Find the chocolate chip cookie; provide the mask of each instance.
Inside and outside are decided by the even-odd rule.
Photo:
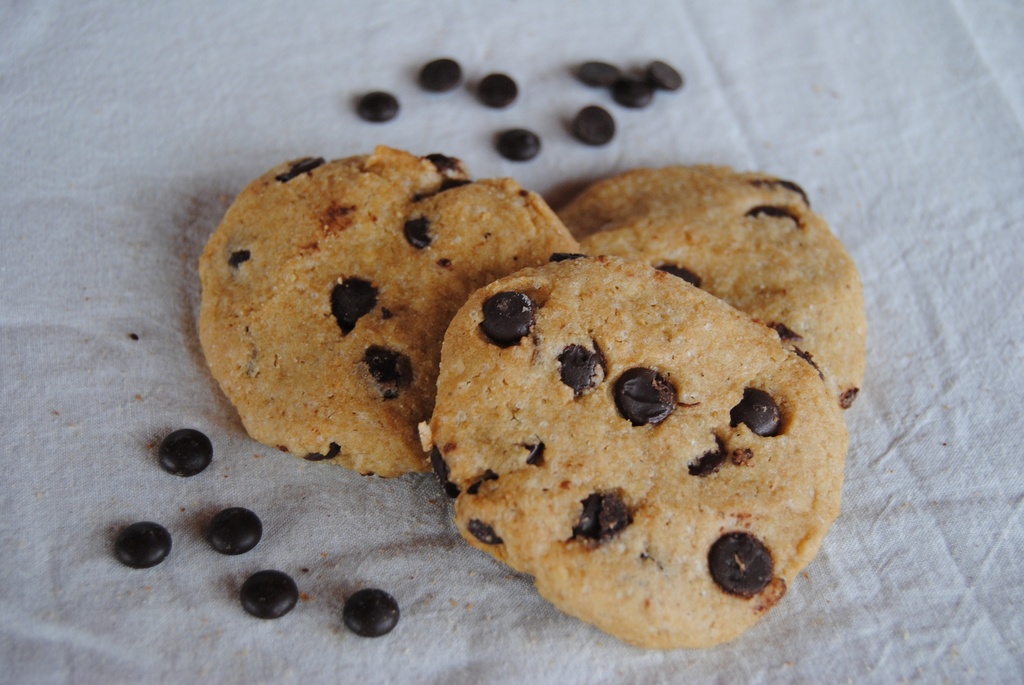
[[[639,262],[610,257],[565,259],[505,277],[475,292],[456,315],[445,335],[435,411],[423,434],[436,474],[455,501],[455,525],[472,545],[534,578],[540,594],[565,611],[633,644],[651,648],[705,647],[737,637],[776,604],[816,553],[839,510],[847,436],[841,412],[812,367],[779,344],[776,332],[679,278]]]
[[[583,252],[639,259],[690,282],[776,329],[783,345],[803,358],[831,384],[839,406],[847,409],[856,397],[864,375],[866,324],[861,281],[853,260],[821,216],[812,211],[806,194],[796,183],[757,173],[738,173],[726,167],[700,166],[636,170],[595,183],[558,213],[567,226],[581,241]]]
[[[546,262],[553,251],[577,251],[578,245],[542,199],[509,179],[472,182],[458,159],[437,155],[422,157],[380,146],[373,154],[329,162],[313,157],[286,163],[257,178],[240,194],[209,241],[199,263],[203,291],[199,332],[209,366],[253,438],[309,460],[329,460],[363,473],[391,476],[427,469],[415,428],[432,411],[442,335],[452,315],[474,289],[524,266]]]

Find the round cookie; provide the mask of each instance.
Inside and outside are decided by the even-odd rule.
[[[832,386],[841,407],[848,408],[856,397],[864,376],[866,323],[861,282],[855,263],[821,217],[812,211],[804,191],[794,183],[757,173],[738,173],[726,167],[692,166],[632,170],[592,185],[558,213],[576,237],[580,237],[584,253],[614,255],[644,261],[680,276],[777,330],[784,345],[812,364]]]
[[[452,315],[474,289],[524,266],[546,262],[552,251],[578,250],[577,244],[542,199],[509,179],[470,181],[459,160],[439,155],[421,157],[379,146],[373,154],[330,162],[310,158],[284,164],[256,179],[240,194],[209,241],[199,263],[203,290],[199,334],[211,370],[254,439],[307,459],[332,461],[360,472],[389,476],[429,469],[419,445],[416,426],[432,412],[442,336]]]
[[[732,639],[747,629],[781,598],[797,573],[810,562],[839,511],[847,435],[840,410],[810,366],[782,347],[770,329],[678,278],[638,262],[602,257],[573,259],[521,271],[482,288],[458,311],[445,335],[435,411],[423,437],[436,472],[455,503],[455,524],[472,545],[534,577],[539,593],[561,609],[634,645],[651,648],[702,647]]]

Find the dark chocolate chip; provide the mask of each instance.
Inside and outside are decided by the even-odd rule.
[[[517,128],[502,132],[496,139],[496,150],[505,158],[514,161],[527,161],[533,159],[540,152],[541,144],[540,138],[533,132],[525,129]]]
[[[453,89],[461,83],[462,77],[462,71],[458,62],[448,58],[442,58],[427,63],[422,69],[419,75],[419,83],[424,89],[434,92],[445,92]]]
[[[849,409],[856,399],[859,392],[859,388],[853,387],[845,391],[840,395],[839,402],[841,409]]]
[[[595,105],[583,107],[577,114],[572,123],[572,130],[577,139],[586,144],[596,146],[607,144],[614,136],[616,129],[615,121],[611,114],[603,108]]]
[[[579,66],[575,72],[580,81],[587,85],[598,87],[602,87],[609,86],[622,77],[622,72],[618,67],[604,62],[596,61],[589,61]]]
[[[331,309],[344,335],[354,330],[357,320],[368,313],[377,305],[377,289],[370,282],[356,277],[345,279],[334,287],[331,296]]]
[[[682,87],[684,82],[681,74],[673,67],[662,61],[653,61],[648,66],[646,70],[646,76],[648,83],[657,88],[672,91],[678,90]]]
[[[808,352],[796,347],[793,347],[793,352],[815,369],[820,379],[824,381],[824,376],[821,370],[813,359],[812,355]]]
[[[678,277],[696,287],[700,287],[702,281],[701,277],[685,267],[673,264],[663,264],[655,268]]]
[[[302,174],[307,173],[326,163],[323,157],[317,158],[305,158],[293,164],[291,168],[287,172],[280,174],[275,177],[278,182],[287,182]]]
[[[581,345],[570,345],[564,348],[558,359],[560,366],[560,378],[563,383],[572,388],[576,397],[580,397],[588,390],[601,383],[605,376],[605,359],[595,344],[595,349],[591,350]]]
[[[408,220],[404,225],[404,234],[407,241],[413,246],[418,249],[423,249],[431,244],[432,238],[428,232],[430,224],[429,220],[425,217],[420,217]]]
[[[492,526],[485,523],[477,519],[471,519],[467,525],[469,532],[480,541],[489,545],[494,545],[503,543],[503,539],[497,535]]]
[[[442,258],[437,261],[437,265],[443,268],[450,268],[452,264],[451,260],[447,258]]]
[[[754,433],[763,437],[769,437],[777,435],[781,425],[781,416],[777,405],[769,394],[761,390],[747,387],[744,391],[742,400],[730,411],[730,425],[734,427],[743,422]]]
[[[386,320],[392,318],[394,314],[391,310],[386,307],[381,307],[381,319]]]
[[[298,589],[296,583],[290,576],[283,572],[275,570],[262,570],[251,575],[243,584],[240,593],[240,599],[243,609],[248,613],[258,618],[265,619],[275,619],[285,615],[294,608],[298,599]]]
[[[435,446],[430,453],[430,461],[434,472],[448,497],[453,498],[457,497],[460,493],[460,488],[449,480],[450,470],[439,449]]]
[[[766,205],[762,205],[753,208],[747,212],[745,216],[752,218],[759,218],[762,216],[767,216],[773,218],[787,218],[791,220],[796,224],[799,229],[802,226],[799,218],[791,211],[787,207],[782,207]]]
[[[570,253],[556,252],[551,254],[549,261],[551,263],[578,259],[587,257],[586,255],[581,253]]]
[[[544,462],[545,443],[540,442],[535,445],[525,445],[529,452],[526,462],[527,464],[535,466],[541,466]]]
[[[486,481],[498,479],[499,475],[495,473],[489,469],[482,476],[466,489],[467,494],[473,495],[477,494],[482,483]]]
[[[496,108],[502,108],[511,104],[516,98],[518,94],[518,88],[516,82],[505,74],[495,73],[487,76],[479,83],[477,93],[482,103],[489,107]]]
[[[251,255],[249,250],[239,250],[234,252],[229,256],[228,263],[232,268],[238,268],[243,263],[250,259]]]
[[[213,549],[225,555],[238,555],[249,551],[255,547],[261,539],[263,531],[262,522],[254,512],[241,507],[231,507],[223,510],[216,514],[207,527],[206,538]]]
[[[632,516],[627,506],[616,493],[594,493],[582,501],[583,509],[579,521],[573,529],[573,537],[603,541],[614,537],[632,523]]]
[[[688,469],[690,475],[694,476],[705,477],[718,471],[725,461],[726,453],[724,446],[721,440],[716,437],[717,445],[717,449],[704,453],[696,462],[689,464]]]
[[[450,173],[462,173],[463,171],[460,159],[437,153],[433,153],[426,156],[426,159],[433,163],[438,172],[443,174]]]
[[[776,331],[782,341],[797,341],[802,340],[803,337],[793,331],[784,324],[777,322],[767,324]]]
[[[483,320],[480,325],[483,331],[492,342],[502,347],[515,345],[528,334],[535,322],[536,306],[532,299],[524,293],[512,291],[504,291],[491,296],[483,305]]]
[[[623,78],[616,81],[612,86],[612,97],[618,104],[631,108],[643,108],[650,104],[653,98],[654,88],[645,81],[629,78]]]
[[[412,383],[412,372],[411,363],[408,357],[400,353],[381,346],[373,345],[366,349],[363,360],[366,365],[371,376],[377,384],[384,399],[393,399],[398,396],[399,391]]]
[[[624,372],[616,382],[614,392],[615,403],[621,414],[635,426],[647,424],[659,424],[674,411],[677,400],[677,392],[673,384],[654,370],[636,366]]]
[[[448,190],[464,186],[472,183],[472,181],[468,179],[454,178],[447,178],[447,177],[442,180],[438,193]]]
[[[810,208],[808,196],[801,186],[791,181],[780,179],[756,179],[749,182],[756,187],[771,187],[780,186],[789,190],[799,195],[806,207]]]
[[[708,556],[709,569],[714,582],[727,593],[746,598],[752,597],[766,587],[773,577],[773,563],[771,554],[761,541],[752,535],[741,532],[734,532],[723,535],[710,548]]]
[[[181,429],[172,432],[164,438],[159,447],[158,453],[159,463],[164,470],[174,475],[185,477],[193,476],[203,471],[212,462],[213,448],[210,439],[203,433],[194,429]]]
[[[320,461],[333,459],[340,454],[340,445],[335,442],[330,442],[328,451],[325,453],[318,453],[312,452],[305,455],[304,458],[309,461]]]
[[[172,546],[172,541],[169,532],[162,526],[154,522],[142,521],[130,525],[123,529],[116,539],[114,549],[115,555],[120,562],[127,566],[140,569],[152,567],[162,562],[168,555]]]
[[[360,117],[369,122],[380,123],[390,121],[398,115],[400,107],[398,100],[392,94],[381,91],[375,91],[366,94],[358,101],[357,112]]]
[[[379,637],[387,634],[393,630],[400,618],[399,607],[396,600],[388,593],[382,590],[373,588],[366,588],[351,595],[345,602],[343,610],[343,620],[346,626],[353,632],[362,637]]]
[[[134,333],[129,333],[128,337],[132,340],[134,341],[138,341],[140,339],[138,334]]]

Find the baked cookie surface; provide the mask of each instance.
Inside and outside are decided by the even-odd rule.
[[[588,254],[606,254],[636,259],[670,271],[776,329],[784,345],[814,365],[833,389],[841,407],[849,408],[861,387],[865,365],[866,320],[860,276],[852,259],[822,217],[812,211],[805,192],[795,183],[756,173],[738,173],[726,167],[702,166],[633,170],[593,184],[558,213],[567,226],[581,241],[581,249]]]
[[[432,446],[431,461],[448,494],[455,497],[455,524],[472,545],[534,578],[540,594],[566,612],[632,644],[650,648],[700,647],[732,639],[748,628],[781,598],[797,573],[810,562],[839,511],[847,435],[841,412],[812,367],[782,347],[773,331],[676,277],[638,262],[602,257],[573,259],[521,271],[477,290],[454,318],[444,338],[436,407],[423,441]]]
[[[579,247],[542,199],[509,179],[471,181],[458,159],[435,155],[421,157],[379,146],[373,154],[334,161],[307,159],[279,165],[244,188],[209,241],[199,262],[202,291],[199,333],[209,367],[254,439],[312,460],[330,460],[360,472],[389,476],[428,469],[415,428],[432,411],[442,335],[452,315],[474,289],[524,266],[546,262],[552,251],[573,251]]]

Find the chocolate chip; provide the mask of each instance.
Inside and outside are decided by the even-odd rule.
[[[605,360],[595,342],[595,347],[593,351],[583,346],[573,344],[564,348],[558,359],[560,366],[560,378],[563,383],[572,388],[576,397],[582,396],[585,391],[594,387],[603,381],[605,374]]]
[[[740,531],[723,535],[710,548],[708,556],[709,569],[713,580],[724,592],[746,598],[752,597],[766,587],[771,580],[773,573],[773,563],[771,554],[761,541],[752,535]]]
[[[442,58],[427,63],[422,69],[419,75],[419,83],[424,89],[434,92],[445,92],[451,90],[459,85],[462,79],[462,71],[460,65],[454,60],[447,58]]]
[[[772,397],[767,393],[761,390],[747,387],[744,391],[742,400],[730,411],[730,425],[734,427],[743,422],[754,433],[763,437],[769,437],[777,435],[781,424],[781,419],[779,409]]]
[[[137,333],[129,333],[128,337],[132,340],[134,341],[138,341],[140,339]]]
[[[678,277],[696,287],[700,287],[702,280],[697,274],[683,266],[672,264],[663,264],[655,268],[662,271]]]
[[[358,319],[368,313],[377,305],[377,290],[370,282],[356,277],[345,279],[334,287],[331,296],[331,309],[344,335],[353,330]]]
[[[327,453],[318,453],[312,452],[305,455],[304,458],[309,461],[320,461],[333,459],[340,454],[340,445],[335,442],[331,442]]]
[[[164,438],[159,447],[158,452],[159,463],[164,470],[171,474],[186,477],[191,477],[203,471],[212,462],[213,448],[210,439],[203,433],[194,429],[181,429],[172,432]]]
[[[345,602],[343,609],[343,620],[346,626],[353,632],[362,637],[379,637],[387,634],[393,630],[400,618],[399,607],[396,600],[388,593],[382,590],[373,588],[367,588],[358,591],[350,596]]]
[[[824,381],[824,376],[821,370],[813,359],[812,355],[808,352],[796,347],[793,347],[793,352],[815,369],[821,380]]]
[[[646,76],[648,83],[657,88],[672,91],[679,90],[683,85],[683,77],[675,68],[662,61],[653,61],[648,66],[646,70]]]
[[[393,399],[398,396],[400,390],[410,385],[412,381],[412,372],[411,363],[408,357],[402,354],[381,346],[373,345],[368,347],[364,355],[363,362],[367,365],[369,373],[377,384],[384,399]]]
[[[798,194],[801,198],[805,206],[810,207],[808,196],[802,188],[797,184],[791,181],[780,179],[756,179],[749,182],[756,187],[771,187],[780,186]]]
[[[169,532],[162,525],[149,521],[142,521],[130,525],[123,529],[116,539],[114,547],[115,555],[120,562],[129,567],[139,569],[152,567],[162,562],[168,555],[172,546],[172,541]]]
[[[840,395],[839,402],[841,409],[849,409],[853,404],[859,393],[859,388],[853,387],[845,391]]]
[[[241,507],[232,507],[223,510],[216,514],[207,527],[206,538],[213,549],[225,555],[238,555],[249,551],[255,547],[261,539],[263,531],[262,522],[254,512]]]
[[[653,98],[654,88],[645,81],[629,78],[621,78],[612,85],[612,97],[618,104],[631,108],[643,108],[650,104]]]
[[[573,529],[573,538],[587,538],[593,540],[604,541],[617,535],[632,523],[632,516],[627,506],[616,493],[593,493],[582,501],[583,511],[577,524]]]
[[[437,265],[443,268],[450,268],[452,264],[451,260],[447,258],[442,258],[437,260]]]
[[[535,322],[536,305],[529,296],[521,292],[505,291],[492,296],[483,305],[483,320],[480,325],[482,330],[493,343],[503,347],[507,347],[518,344],[521,338],[527,335]]]
[[[457,497],[460,493],[460,488],[455,484],[449,480],[450,470],[439,449],[435,445],[430,454],[430,461],[434,472],[448,497],[453,498]]]
[[[596,61],[589,61],[579,66],[576,71],[577,76],[584,84],[599,87],[609,86],[622,77],[622,72],[618,67],[604,62]]]
[[[705,477],[718,471],[725,461],[726,453],[724,446],[721,440],[716,437],[717,449],[704,453],[696,462],[689,464],[688,469],[690,475],[694,476]]]
[[[482,476],[466,489],[467,494],[473,495],[477,494],[482,483],[486,481],[498,479],[499,475],[495,473],[489,469]]]
[[[473,182],[469,179],[451,178],[446,177],[442,181],[437,193],[471,184]]]
[[[518,128],[504,131],[496,139],[496,150],[505,158],[514,161],[527,161],[533,159],[540,152],[541,144],[539,137],[531,131],[524,129]]]
[[[275,177],[278,182],[287,182],[302,174],[307,173],[326,163],[323,157],[317,158],[305,158],[293,164],[291,168],[287,172],[280,174]]]
[[[793,221],[799,229],[802,226],[799,218],[786,207],[771,206],[767,205],[761,205],[753,208],[747,212],[745,216],[752,218],[759,218],[762,216],[767,216],[773,218],[787,218]]]
[[[424,157],[432,163],[440,174],[452,173],[463,173],[461,162],[458,158],[448,156],[438,153],[432,153]]]
[[[477,519],[471,519],[467,525],[469,532],[480,541],[489,545],[494,545],[503,543],[503,539],[495,533],[493,527]]]
[[[234,252],[229,256],[228,263],[232,268],[238,268],[243,263],[250,259],[250,251],[246,250],[239,250]]]
[[[584,258],[588,255],[580,253],[570,253],[556,252],[551,254],[549,261],[551,263]]]
[[[677,399],[677,393],[674,385],[654,370],[636,366],[624,372],[616,382],[614,392],[615,403],[621,414],[635,426],[647,424],[659,424],[674,411]]]
[[[774,322],[767,325],[776,331],[782,341],[797,341],[802,340],[802,336],[801,336],[790,329],[783,323]]]
[[[477,90],[478,97],[484,105],[494,108],[502,108],[511,104],[516,98],[518,94],[518,88],[516,82],[509,76],[499,73],[487,75],[480,83]]]
[[[381,319],[386,320],[392,318],[394,314],[391,310],[386,307],[381,307]]]
[[[540,442],[535,445],[525,445],[529,452],[526,462],[528,465],[537,466],[543,465],[544,459],[545,444]]]
[[[380,123],[390,121],[396,117],[400,108],[398,100],[392,94],[381,91],[375,91],[365,94],[359,101],[357,107],[357,113],[363,119],[370,122]]]
[[[293,609],[297,602],[298,596],[298,589],[293,579],[283,572],[275,570],[264,570],[253,574],[243,584],[240,593],[240,599],[243,609],[248,613],[258,618],[265,619],[275,619],[283,616]]]
[[[408,220],[404,225],[404,234],[406,239],[410,244],[418,249],[423,249],[431,244],[432,239],[428,232],[430,224],[429,220],[425,217],[420,217]]]
[[[611,114],[603,108],[595,105],[591,105],[581,109],[574,118],[572,124],[572,130],[577,139],[586,144],[596,146],[607,144],[614,136],[616,129],[615,121]]]

